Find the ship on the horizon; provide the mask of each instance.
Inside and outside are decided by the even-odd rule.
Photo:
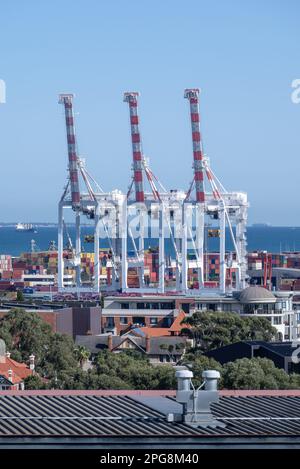
[[[263,227],[271,227],[271,224],[269,223],[259,222],[261,223],[254,223],[253,222],[252,227],[262,228]]]
[[[16,231],[25,232],[32,232],[37,233],[37,229],[36,228],[33,224],[29,223],[17,223],[16,227]]]

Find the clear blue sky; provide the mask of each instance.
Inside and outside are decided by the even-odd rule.
[[[64,122],[57,98],[59,91],[76,93],[77,131],[80,154],[86,157],[89,169],[106,191],[116,188],[126,190],[130,179],[131,153],[127,105],[121,101],[125,90],[141,91],[140,110],[145,154],[150,157],[151,165],[166,187],[187,189],[192,176],[192,158],[188,104],[183,98],[184,87],[198,87],[202,88],[201,103],[202,127],[205,148],[213,168],[227,189],[247,191],[250,201],[249,222],[268,222],[278,225],[300,225],[299,192],[300,164],[300,105],[293,104],[290,97],[292,80],[300,77],[300,1],[166,0],[137,1],[65,0],[13,0],[6,2],[2,0],[0,4],[0,79],[5,80],[7,88],[7,103],[0,106],[0,156],[1,160],[0,221],[55,221],[58,201],[65,183],[67,162]]]

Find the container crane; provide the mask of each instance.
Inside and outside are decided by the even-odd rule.
[[[76,292],[83,291],[86,289],[81,284],[81,214],[92,220],[94,224],[94,282],[93,291],[99,292],[100,267],[99,262],[99,240],[100,226],[102,223],[104,233],[108,240],[112,250],[112,271],[113,283],[112,288],[117,289],[120,278],[120,264],[121,260],[120,249],[120,243],[116,243],[119,236],[120,218],[123,214],[123,208],[125,197],[118,191],[114,191],[110,193],[104,193],[102,189],[86,169],[85,161],[78,156],[73,107],[73,94],[59,94],[59,103],[64,106],[65,120],[67,139],[69,177],[59,204],[58,241],[58,285],[60,289],[64,289],[63,278],[64,267],[63,246],[63,236],[65,224],[64,223],[63,212],[65,208],[71,208],[75,212],[76,238],[75,247],[70,265],[75,268],[76,274]],[[80,181],[85,190],[85,192],[80,190]]]
[[[219,228],[218,233],[220,240],[220,274],[219,287],[221,295],[226,293],[226,269],[227,269],[225,244],[226,238],[226,223],[236,252],[236,258],[235,267],[237,270],[237,277],[236,284],[237,288],[244,288],[246,279],[246,238],[245,236],[248,204],[246,194],[238,192],[227,192],[219,180],[209,166],[209,161],[203,151],[203,147],[200,129],[199,96],[200,89],[186,89],[184,95],[190,101],[190,115],[192,131],[194,170],[194,176],[186,197],[186,202],[190,200],[191,194],[195,185],[195,198],[191,201],[196,207],[196,243],[194,240],[190,229],[188,230],[186,217],[187,213],[187,209],[184,210],[183,219],[184,233],[183,242],[183,290],[187,291],[187,278],[188,264],[186,260],[187,256],[187,242],[188,234],[191,239],[196,255],[198,271],[199,286],[199,290],[205,287],[203,280],[203,262],[204,228],[205,214],[216,220],[219,220]],[[205,191],[204,182],[204,174],[206,177],[212,193]],[[236,224],[236,234],[234,235],[231,218]],[[189,205],[186,206],[190,209]]]
[[[176,254],[176,260],[177,270],[179,269],[178,252],[172,233],[172,229],[170,223],[170,209],[169,204],[170,199],[169,194],[157,177],[150,168],[143,153],[138,108],[139,92],[125,92],[123,101],[128,103],[129,107],[131,137],[132,147],[133,169],[133,178],[127,194],[127,202],[129,210],[134,207],[139,218],[138,234],[138,242],[137,244],[129,226],[128,233],[131,239],[134,250],[135,257],[128,260],[128,266],[137,268],[139,279],[139,288],[150,291],[154,288],[147,289],[145,286],[144,269],[144,230],[145,222],[148,221],[152,214],[156,213],[159,221],[158,233],[159,245],[159,281],[158,292],[164,292],[165,288],[165,253],[164,249],[165,237],[165,228],[169,229]],[[146,193],[144,189],[145,181],[149,183],[150,191]],[[123,272],[122,277],[124,281],[127,276],[127,272]],[[126,289],[128,285],[124,285]]]

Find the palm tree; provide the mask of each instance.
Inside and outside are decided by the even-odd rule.
[[[79,363],[81,368],[82,368],[84,363],[89,359],[90,355],[90,354],[89,350],[85,347],[81,345],[80,345],[74,350],[76,358],[77,359]]]

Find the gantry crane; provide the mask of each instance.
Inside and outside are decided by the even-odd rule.
[[[63,289],[64,264],[63,249],[64,221],[64,209],[71,208],[75,214],[76,234],[75,248],[72,260],[67,262],[76,270],[76,291],[83,291],[87,289],[81,285],[81,214],[93,221],[94,227],[94,284],[90,290],[99,292],[100,267],[99,262],[99,235],[108,238],[112,254],[112,289],[120,288],[121,264],[121,242],[120,227],[123,214],[125,197],[117,190],[106,194],[86,169],[84,160],[79,158],[76,138],[72,94],[60,94],[59,103],[64,105],[69,167],[68,165],[69,177],[59,204],[58,237],[58,283],[59,289]],[[80,191],[80,179],[86,191]]]
[[[186,277],[188,269],[187,252],[188,238],[190,240],[196,254],[199,284],[199,288],[192,292],[198,294],[205,286],[203,282],[204,263],[203,248],[204,238],[205,216],[209,216],[219,221],[220,259],[219,289],[221,294],[226,294],[226,268],[235,268],[237,272],[236,285],[237,289],[245,288],[246,280],[246,228],[248,203],[246,194],[239,192],[227,192],[224,187],[209,166],[209,161],[204,153],[200,129],[199,97],[200,89],[186,89],[183,96],[190,101],[190,113],[192,130],[194,178],[187,193],[184,209],[183,222],[184,227],[183,252],[183,291],[188,291]],[[226,227],[227,225],[236,255],[235,263],[229,255],[226,262]],[[187,212],[192,209],[194,204],[196,208],[195,237],[192,232],[192,228],[188,223]],[[204,174],[206,176],[211,192],[205,191],[204,182]],[[191,199],[192,189],[195,184],[195,197]],[[236,233],[234,234],[232,223],[236,224]]]

